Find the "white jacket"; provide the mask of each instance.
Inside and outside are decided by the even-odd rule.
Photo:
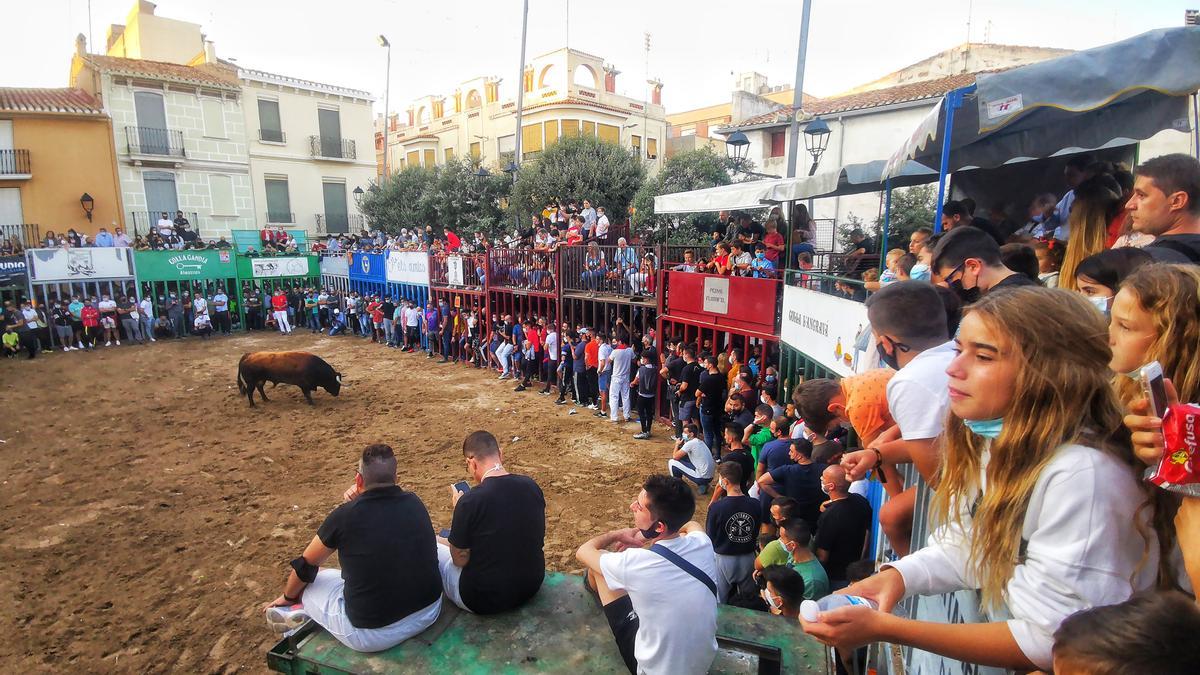
[[[1078,445],[1062,446],[1037,479],[1024,520],[1021,537],[1028,543],[1024,560],[1016,566],[1004,594],[1009,629],[1021,650],[1034,664],[1048,672],[1052,666],[1053,634],[1068,615],[1087,608],[1118,603],[1154,585],[1159,557],[1157,539],[1149,522],[1150,508],[1137,512],[1145,498],[1132,469],[1097,449]],[[969,546],[960,527],[944,525],[931,535],[927,546],[890,565],[902,574],[907,595],[932,595],[979,588],[968,563]],[[1139,534],[1135,518],[1149,539]],[[969,519],[964,515],[964,527],[970,528]]]

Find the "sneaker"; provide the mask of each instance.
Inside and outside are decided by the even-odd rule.
[[[641,432],[633,436],[634,439],[643,440],[650,438],[649,434],[645,432]]]
[[[619,420],[615,418],[610,418],[609,421],[611,423],[619,423]]]
[[[116,345],[118,346],[122,345],[121,344],[120,340],[116,340]]]
[[[598,410],[598,406],[594,403],[591,403],[586,406],[589,409],[594,410]]]
[[[559,398],[561,399],[556,400],[555,403],[557,405],[566,405],[567,401],[564,399]]]
[[[267,608],[265,615],[268,625],[276,632],[283,633],[300,627],[309,617],[301,603],[288,606],[274,607]]]
[[[64,353],[67,352],[71,351],[71,348],[65,346],[61,348]]]
[[[504,380],[509,379],[512,377],[508,374],[506,373],[502,373],[498,378],[498,380]]]
[[[595,416],[599,418],[603,418],[608,416],[608,414],[602,411],[598,411],[594,413],[594,417]]]
[[[150,342],[156,342],[157,340],[153,337],[151,337],[150,340]]]
[[[77,342],[76,349],[83,349],[84,347],[82,343],[83,342]]]
[[[514,389],[515,392],[521,392],[526,391],[526,387],[522,384],[518,384]]]
[[[109,341],[105,343],[105,346],[108,347],[112,346],[112,342],[110,341]],[[119,345],[119,342],[118,343]]]

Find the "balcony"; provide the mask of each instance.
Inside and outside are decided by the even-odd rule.
[[[286,133],[281,130],[273,129],[262,129],[260,128],[258,132],[258,138],[260,142],[284,144],[286,143]]]
[[[359,214],[352,214],[318,213],[313,215],[316,226],[315,232],[320,235],[339,234],[361,231],[365,225],[365,218]]]
[[[131,236],[148,236],[150,232],[157,229],[157,224],[162,216],[162,211],[132,211],[126,222],[130,225]],[[199,233],[199,223],[198,214],[194,212],[184,212],[183,216],[190,231]],[[177,216],[176,211],[168,211],[168,218],[173,223]]]
[[[354,140],[336,137],[314,136],[309,136],[310,153],[313,158],[341,160],[353,160],[357,159],[356,150],[356,145]]]
[[[35,248],[41,246],[40,227],[36,224],[6,224],[0,226],[0,249],[10,245],[16,250],[27,248]]]
[[[266,223],[271,224],[295,224],[296,222],[294,213],[290,212],[268,211],[266,213]]]
[[[158,156],[170,158],[185,158],[184,140],[182,131],[147,127],[129,126],[125,128],[128,151],[129,155]]]
[[[0,179],[15,180],[32,178],[30,154],[29,150],[23,149],[0,149]]]

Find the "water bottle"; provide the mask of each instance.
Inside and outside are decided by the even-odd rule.
[[[871,600],[858,596],[834,594],[820,599],[819,601],[805,600],[800,604],[800,615],[807,622],[816,622],[820,611],[828,611],[839,607],[859,605],[867,606],[873,609],[878,609],[878,604]]]

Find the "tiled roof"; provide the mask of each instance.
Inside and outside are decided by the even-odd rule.
[[[238,82],[235,75],[224,73],[215,69],[209,69],[156,61],[88,54],[85,59],[100,70],[139,77],[143,77],[227,88],[238,88]]]
[[[95,99],[85,91],[75,88],[0,88],[0,111],[11,112],[31,112],[102,115],[103,111]]]
[[[948,92],[974,83],[977,73],[963,73],[927,81],[900,85],[842,96],[818,99],[805,106],[804,112],[811,115],[827,115],[941,97]],[[782,106],[776,109],[744,120],[728,128],[740,128],[766,126],[789,123],[793,112],[792,106]]]

